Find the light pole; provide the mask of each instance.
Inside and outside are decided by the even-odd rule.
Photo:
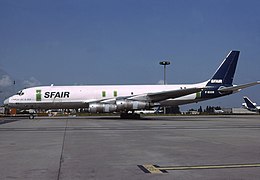
[[[163,61],[159,62],[159,64],[164,66],[164,85],[166,85],[166,66],[169,65],[170,65],[170,61]],[[166,107],[164,107],[164,114],[166,114]]]
[[[161,61],[159,64],[164,66],[164,86],[166,83],[166,66],[169,65],[170,65],[170,61]]]

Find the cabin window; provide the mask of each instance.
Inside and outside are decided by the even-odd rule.
[[[20,91],[16,94],[20,96],[24,95],[24,92],[23,91]]]
[[[102,91],[102,97],[106,97],[106,91]]]

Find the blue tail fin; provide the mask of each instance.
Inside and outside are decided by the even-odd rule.
[[[247,97],[244,97],[244,100],[246,104],[249,109],[255,109],[256,107],[252,101]]]
[[[230,86],[232,85],[235,72],[239,55],[240,51],[231,51],[224,60],[215,73],[208,83],[207,86]]]

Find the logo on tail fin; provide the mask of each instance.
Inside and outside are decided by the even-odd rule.
[[[222,84],[223,82],[223,80],[221,79],[212,79],[210,82],[213,84]]]

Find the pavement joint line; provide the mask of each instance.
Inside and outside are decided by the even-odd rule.
[[[66,125],[64,129],[63,139],[61,151],[60,159],[58,173],[57,180],[59,180],[60,179],[61,169],[62,164],[64,160],[63,157],[64,148],[66,136],[66,133],[68,125],[68,120],[66,120]]]
[[[166,167],[155,165],[146,164],[144,165],[138,165],[139,168],[146,173],[157,174],[167,173],[170,170],[193,170],[210,169],[219,169],[236,168],[247,168],[260,167],[260,163],[256,163],[254,164],[231,164],[213,165],[205,165],[187,166],[164,166]]]

